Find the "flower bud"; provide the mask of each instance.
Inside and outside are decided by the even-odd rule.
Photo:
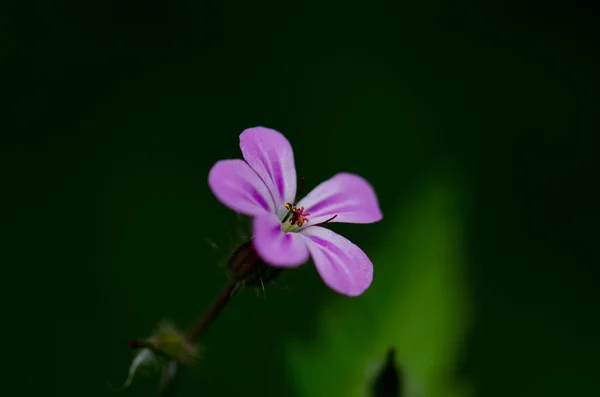
[[[115,391],[121,391],[127,389],[132,382],[136,374],[146,372],[149,370],[152,372],[161,371],[161,378],[158,391],[162,391],[176,375],[179,364],[191,364],[195,362],[199,355],[198,348],[188,341],[185,335],[178,330],[174,325],[167,321],[162,320],[153,336],[143,339],[141,339],[128,343],[129,347],[139,349],[130,366],[128,376],[124,384]]]
[[[198,348],[188,341],[185,335],[178,330],[172,323],[166,321],[162,321],[154,335],[148,338],[129,343],[130,347],[136,347],[135,344],[139,344],[142,347],[148,348],[154,352],[157,356],[169,361],[173,361],[185,364],[192,364],[198,356]]]

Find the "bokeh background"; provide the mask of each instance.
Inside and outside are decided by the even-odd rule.
[[[239,294],[201,341],[206,351],[201,364],[184,370],[170,391],[172,396],[365,396],[367,385],[390,346],[396,347],[410,396],[600,396],[598,289],[598,70],[597,7],[584,2],[549,3],[540,1],[312,2],[67,0],[4,4],[0,15],[2,82],[2,195],[4,199],[2,276],[7,379],[4,396],[114,396],[107,384],[123,383],[132,357],[127,341],[149,335],[163,317],[185,329],[192,324],[226,281],[223,261],[239,238],[243,222],[214,198],[207,186],[207,172],[218,159],[239,157],[238,134],[247,127],[262,125],[282,131],[294,146],[298,174],[306,176],[306,190],[341,170],[361,174],[376,188],[385,217],[374,225],[334,225],[334,229],[361,246],[375,263],[375,279],[370,289],[359,298],[345,298],[327,289],[309,263],[282,276],[262,294],[248,289]],[[133,396],[153,394],[157,378],[138,377],[124,394]]]

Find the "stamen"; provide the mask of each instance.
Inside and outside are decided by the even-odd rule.
[[[308,217],[311,213],[308,211],[304,212],[305,208],[300,206],[299,208],[294,205],[290,203],[285,204],[286,209],[290,212],[284,218],[282,222],[284,224],[289,219],[290,226],[286,230],[286,232],[290,230],[292,225],[296,225],[300,227],[302,226],[304,222],[309,222]]]
[[[288,211],[288,212],[284,217],[282,221],[282,224],[284,224],[288,219],[295,209],[295,207],[293,204],[289,203],[285,203],[285,207]]]
[[[335,219],[338,215],[337,214],[333,216],[325,221],[319,223],[312,226],[320,226],[328,223]]]
[[[300,186],[297,191],[294,200],[294,205],[298,203],[299,197],[303,189],[305,180],[304,176],[301,177]],[[287,203],[286,206],[287,208]]]
[[[289,211],[284,217],[281,224],[285,224],[289,220],[290,224],[285,231],[289,233],[291,226],[295,225],[302,226],[304,222],[309,222],[307,217],[311,213],[309,212],[304,213],[304,207],[297,208],[296,205],[299,199],[301,193],[303,189],[305,180],[304,176],[302,175],[299,188],[297,190],[293,203],[285,203],[285,208]]]

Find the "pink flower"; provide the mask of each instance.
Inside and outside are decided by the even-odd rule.
[[[253,244],[258,254],[263,261],[275,267],[295,267],[304,263],[311,256],[322,279],[330,288],[345,295],[354,296],[362,294],[371,284],[373,271],[372,263],[360,248],[342,236],[321,226],[329,222],[368,223],[379,221],[382,216],[374,190],[364,179],[354,174],[340,173],[319,185],[296,204],[296,174],[293,151],[289,142],[280,132],[263,127],[245,129],[240,136],[240,146],[244,159],[230,159],[218,161],[209,172],[208,183],[216,197],[228,207],[240,213],[253,217]]]

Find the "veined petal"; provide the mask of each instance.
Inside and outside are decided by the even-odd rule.
[[[275,211],[275,205],[266,185],[251,167],[244,161],[240,159],[220,160],[211,168],[209,173],[208,182],[211,189],[215,195],[223,204],[237,212],[247,215],[254,216]]]
[[[273,213],[267,213],[254,218],[253,229],[254,238],[253,244],[260,258],[269,264],[278,267],[294,267],[300,265],[308,260],[309,255],[305,239],[297,233],[285,233],[282,229],[281,220]]]
[[[363,251],[357,246],[342,236],[328,229],[317,226],[304,228],[299,234],[307,241],[307,245],[318,272],[327,286],[340,293],[349,296],[356,296],[361,294],[371,285],[373,274],[373,267],[372,263]]]
[[[284,216],[286,211],[283,205],[287,202],[293,202],[296,192],[296,174],[293,151],[289,142],[282,134],[274,130],[263,127],[245,129],[240,136],[240,147],[244,158],[265,183],[272,195],[280,218]]]
[[[305,227],[323,222],[336,215],[338,216],[330,222],[362,223],[372,223],[382,219],[382,214],[374,191],[367,181],[360,176],[348,173],[340,173],[320,184],[298,203],[296,207],[305,207],[305,211],[310,211],[309,222]]]

